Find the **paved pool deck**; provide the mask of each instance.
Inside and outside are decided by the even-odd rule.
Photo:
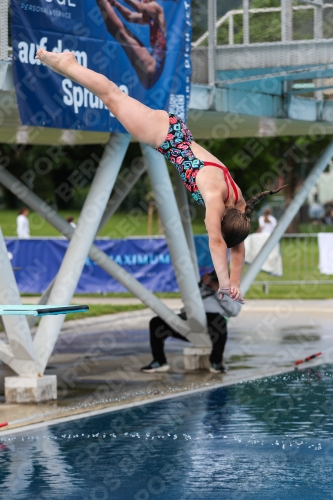
[[[131,405],[192,390],[232,384],[294,370],[294,361],[319,352],[323,354],[314,360],[298,366],[302,369],[333,362],[333,300],[324,300],[248,300],[237,317],[231,319],[228,325],[228,339],[225,352],[225,361],[228,371],[223,375],[214,375],[206,371],[185,372],[183,362],[183,348],[188,345],[176,339],[167,339],[166,352],[171,371],[163,374],[148,374],[140,372],[140,367],[151,362],[148,331],[148,324],[154,313],[149,309],[66,322],[63,327],[45,373],[58,375],[58,401],[35,405],[6,404],[2,393],[5,376],[16,375],[7,367],[0,363],[0,422],[12,422],[8,429],[105,408],[115,408],[125,404]],[[95,299],[74,297],[73,303],[90,303],[130,304],[141,303],[136,299],[99,297]],[[172,310],[178,311],[182,305],[180,299],[163,299]],[[24,302],[33,303],[35,298],[25,297]]]

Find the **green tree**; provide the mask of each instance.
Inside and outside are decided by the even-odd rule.
[[[80,209],[84,202],[100,160],[103,154],[104,149],[103,145],[68,146],[15,145],[4,144],[0,146],[0,156],[9,158],[8,170],[19,180],[46,202],[62,210]],[[128,210],[139,204],[151,189],[148,175],[144,174],[121,205],[121,209]],[[131,166],[142,154],[138,143],[130,143],[122,165],[118,182],[118,189],[122,188],[121,178]],[[18,209],[22,204],[19,200],[10,190],[3,188],[3,203],[7,209]]]

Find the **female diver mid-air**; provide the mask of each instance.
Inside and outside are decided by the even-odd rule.
[[[255,205],[265,196],[276,193],[281,190],[264,191],[254,196],[246,203],[239,188],[233,180],[227,168],[213,155],[193,140],[193,137],[186,125],[180,118],[163,110],[153,110],[120,90],[117,85],[104,76],[80,65],[71,52],[58,54],[39,49],[35,57],[57,73],[78,83],[100,98],[110,111],[130,134],[140,142],[147,144],[161,153],[176,167],[186,187],[198,204],[206,208],[205,223],[208,234],[210,251],[219,282],[219,291],[221,295],[226,294],[235,300],[243,302],[240,287],[241,274],[245,256],[244,241],[250,230],[250,216]],[[230,277],[228,267],[227,248],[230,248]]]

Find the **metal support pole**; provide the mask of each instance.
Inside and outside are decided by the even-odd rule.
[[[315,90],[314,94],[317,101],[317,120],[320,121],[322,120],[323,102],[324,93],[322,88],[321,90],[321,88],[323,85],[323,80],[320,78],[315,80],[315,87],[319,87],[318,90]]]
[[[88,255],[93,260],[107,273],[115,279],[136,296],[174,329],[190,339],[191,335],[187,321],[182,320],[159,299],[142,285],[134,278],[111,259],[101,250],[94,244],[91,247]],[[2,167],[0,167],[0,183],[1,183],[28,206],[39,214],[48,222],[67,238],[71,239],[74,233],[73,227],[51,207],[49,206],[20,181]]]
[[[292,41],[293,37],[293,4],[292,0],[281,0],[281,27],[282,31],[281,36],[282,42]]]
[[[140,177],[145,172],[147,168],[146,164],[143,159],[130,171],[130,172],[127,176],[122,182],[124,188],[122,189],[115,187],[115,190],[110,199],[107,207],[102,218],[100,225],[98,229],[97,234],[101,231],[104,226],[118,208],[119,206],[129,193]],[[42,295],[37,304],[46,304],[50,295],[52,287],[54,283],[55,279],[50,283],[47,289]],[[27,319],[27,320],[30,327],[34,326],[39,319],[38,317],[30,316]]]
[[[126,134],[113,134],[105,148],[104,153],[81,212],[73,235],[51,291],[48,303],[53,305],[62,304],[69,304],[73,296],[91,246],[93,242],[119,171],[131,137]],[[39,366],[40,372],[43,373],[58,337],[65,315],[43,317],[38,328],[34,341],[34,345]]]
[[[109,201],[105,212],[102,218],[97,234],[98,234],[107,222],[112,216],[116,211],[124,199],[125,199],[139,179],[147,169],[146,163],[144,159],[140,159],[140,161],[135,164],[124,180],[123,178],[120,187],[116,185],[113,193]]]
[[[234,18],[232,12],[229,16],[229,45],[234,45]]]
[[[317,4],[315,7],[314,18],[314,36],[315,40],[321,40],[323,37],[323,4],[322,0],[320,0],[320,5]],[[318,120],[322,120],[322,113],[323,103],[322,103],[324,95],[323,90],[316,90],[315,93],[315,97],[318,102],[319,100],[318,113]],[[322,87],[323,83],[321,78],[315,81],[316,87]]]
[[[0,350],[0,358],[14,370],[19,375],[37,375],[38,372],[35,360],[35,355],[30,330],[25,316],[3,316],[2,318],[9,344],[8,346],[1,341]],[[20,305],[21,301],[19,292],[12,267],[9,259],[6,245],[0,228],[0,300],[1,304],[9,304]]]
[[[306,199],[311,189],[315,184],[320,175],[325,169],[330,162],[333,156],[333,140],[328,146],[315,165],[309,175],[295,195],[292,201],[280,219],[275,229],[249,268],[241,283],[241,289],[244,296],[253,282],[270,253],[278,242],[293,219]]]
[[[174,176],[173,176],[176,187],[175,195],[182,223],[186,238],[187,243],[191,257],[194,271],[195,271],[197,281],[200,281],[200,276],[198,264],[197,256],[193,234],[191,220],[191,215],[186,191],[185,187],[180,177],[176,171],[174,171]]]
[[[216,49],[216,0],[208,0],[208,84],[214,87],[216,79],[216,57],[215,53]]]
[[[244,45],[248,45],[250,40],[249,33],[249,0],[243,0],[243,43]]]
[[[165,159],[155,150],[146,145],[141,145],[143,153],[148,163],[148,171],[164,230],[181,295],[187,316],[192,332],[197,333],[206,332],[206,315],[197,282],[197,277],[193,267],[192,262],[177,206]]]
[[[159,299],[152,293],[148,290],[137,280],[111,259],[103,252],[97,246],[93,245],[89,253],[89,257],[93,260],[106,272],[131,292],[150,308],[168,324],[177,331],[191,340],[191,332],[187,321],[181,319]]]
[[[315,7],[314,18],[314,36],[315,40],[321,40],[323,37],[323,4],[322,0],[320,2],[321,5],[318,5],[318,0]]]

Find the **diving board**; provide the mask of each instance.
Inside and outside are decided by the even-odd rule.
[[[70,305],[66,306],[58,305],[0,305],[0,315],[19,315],[40,316],[66,314],[82,312],[87,312],[90,308],[86,305]]]

